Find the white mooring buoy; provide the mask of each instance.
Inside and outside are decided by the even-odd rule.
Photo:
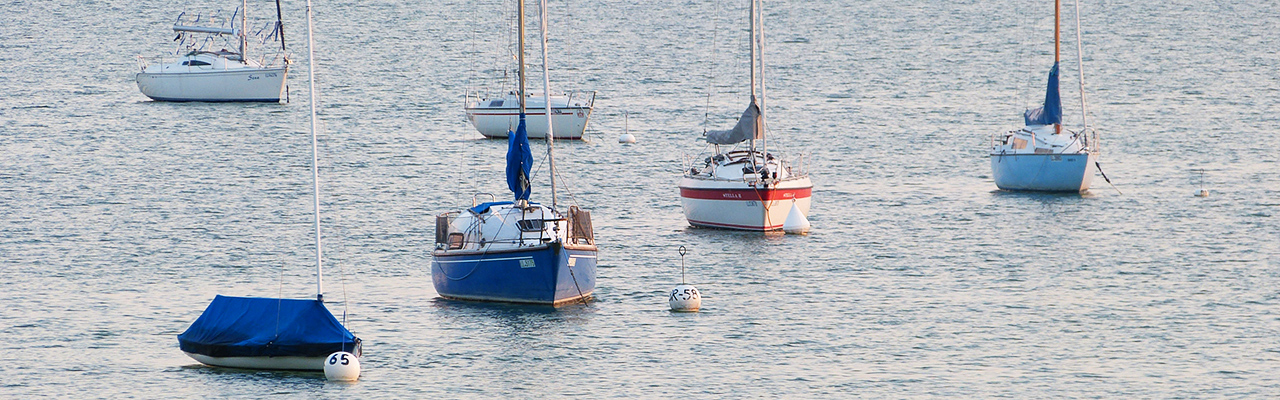
[[[681,258],[681,263],[682,283],[678,285],[670,292],[668,301],[671,310],[678,312],[695,312],[699,311],[701,303],[701,297],[696,287],[686,283],[684,273],[684,257],[686,250],[684,246],[680,246],[679,251]]]
[[[1204,187],[1204,171],[1203,167],[1200,171],[1200,188],[1196,191],[1195,196],[1198,197],[1209,197],[1209,190]]]
[[[792,234],[807,234],[811,226],[808,220],[798,207],[798,206],[793,200],[793,204],[783,225],[784,232]]]
[[[629,114],[624,111],[624,134],[619,137],[619,143],[632,144],[636,143],[636,137],[629,133]]]
[[[357,381],[360,375],[360,367],[358,358],[354,354],[343,351],[333,353],[327,358],[324,368],[326,379],[330,381],[351,382]]]

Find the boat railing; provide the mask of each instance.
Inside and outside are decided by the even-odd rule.
[[[480,204],[478,201],[479,196],[490,196],[490,202],[496,202],[496,197],[493,193],[481,192],[473,195],[472,208]]]
[[[588,93],[590,96],[586,102],[588,108],[593,108],[597,92],[593,90],[594,91],[582,91],[580,92],[575,90],[568,93],[568,97],[566,101],[566,105],[572,105],[575,96],[579,96],[585,97]]]

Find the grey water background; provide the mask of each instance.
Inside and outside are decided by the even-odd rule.
[[[148,101],[134,85],[135,57],[172,51],[170,23],[182,9],[233,7],[190,2],[105,1],[7,2],[0,34],[0,333],[0,397],[203,397],[488,398],[704,396],[708,397],[1272,397],[1280,394],[1279,245],[1278,37],[1270,25],[1280,19],[1275,3],[1102,1],[1082,3],[1091,122],[1104,136],[1103,168],[1123,194],[1099,179],[1081,196],[995,191],[985,150],[993,133],[1013,127],[1040,95],[1052,55],[1050,1],[773,1],[766,5],[770,145],[808,155],[815,185],[810,236],[749,234],[688,228],[675,189],[683,154],[697,153],[706,113],[713,128],[728,126],[745,105],[745,3],[552,1],[553,86],[600,91],[588,142],[558,142],[557,160],[573,199],[592,212],[601,249],[596,301],[555,310],[442,301],[433,292],[429,269],[434,214],[467,206],[476,191],[505,193],[501,172],[505,142],[483,140],[463,121],[462,98],[500,57],[509,6],[494,2],[315,1],[323,133],[319,141],[328,306],[365,342],[362,379],[356,384],[327,383],[320,374],[230,371],[201,366],[178,351],[176,338],[217,294],[309,298],[314,292],[303,3],[285,2],[286,27],[295,61],[288,104],[173,104]],[[688,277],[705,295],[702,313],[671,314],[664,295],[679,279],[677,246],[687,246]],[[1068,123],[1078,125],[1072,3],[1066,3],[1063,90]],[[634,146],[615,143],[625,127],[640,139]],[[545,172],[540,172],[533,197],[546,200]]]

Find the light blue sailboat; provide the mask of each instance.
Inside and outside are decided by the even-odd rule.
[[[1049,73],[1047,89],[1043,106],[1025,111],[1023,128],[994,136],[990,154],[994,181],[999,189],[1056,192],[1081,192],[1089,189],[1097,167],[1098,147],[1097,133],[1088,126],[1085,116],[1087,111],[1083,86],[1083,71],[1080,72],[1080,89],[1082,124],[1081,130],[1076,132],[1064,131],[1062,123],[1062,108],[1059,89],[1060,31],[1060,0],[1055,0],[1055,62]],[[1076,7],[1077,29],[1077,45],[1080,45],[1079,8],[1078,1]]]

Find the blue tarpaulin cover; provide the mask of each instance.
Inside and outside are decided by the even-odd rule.
[[[1060,124],[1062,120],[1062,112],[1060,95],[1059,90],[1059,67],[1056,61],[1049,73],[1047,89],[1043,106],[1038,108],[1027,110],[1024,115],[1025,125],[1041,125]]]
[[[212,357],[250,357],[273,356],[324,357],[334,352],[345,351],[357,354],[359,340],[342,325],[318,299],[289,299],[233,297],[218,295],[196,321],[184,332],[178,336],[180,347],[184,352],[206,355]]]
[[[507,156],[506,175],[509,188],[514,193],[514,200],[528,200],[530,193],[530,186],[529,175],[532,163],[532,156],[526,129],[525,116],[522,112],[516,132],[508,132],[509,146]]]

